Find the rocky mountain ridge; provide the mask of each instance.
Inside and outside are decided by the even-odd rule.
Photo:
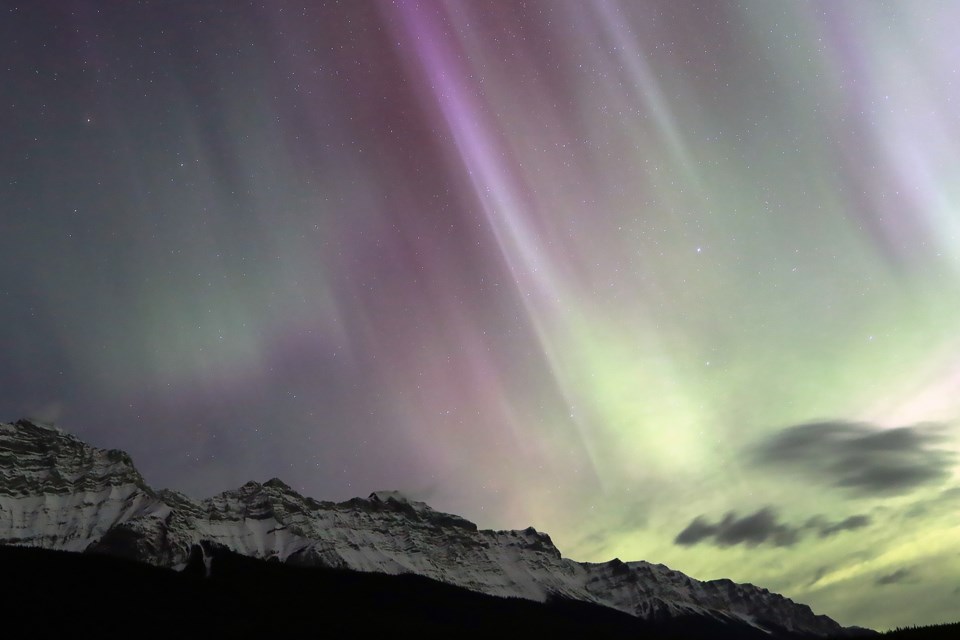
[[[648,620],[697,616],[753,627],[779,635],[836,636],[845,632],[837,622],[783,596],[755,586],[725,580],[699,581],[661,565],[644,562],[581,563],[563,557],[548,535],[531,528],[518,531],[479,530],[475,524],[456,515],[443,513],[394,492],[381,492],[335,504],[304,497],[276,478],[263,483],[252,482],[201,501],[178,493],[149,487],[124,451],[96,449],[60,429],[22,420],[12,424],[0,423],[0,543],[79,552],[96,552],[175,569],[185,567],[195,549],[216,546],[247,556],[293,564],[389,574],[411,573],[486,594],[538,600],[559,597],[602,605]]]

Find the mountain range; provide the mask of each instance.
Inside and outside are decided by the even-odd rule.
[[[844,628],[830,617],[815,614],[809,607],[760,587],[723,580],[700,581],[660,564],[639,561],[579,562],[563,557],[548,535],[532,528],[504,531],[486,530],[457,515],[443,513],[397,492],[384,491],[338,503],[304,497],[278,479],[252,483],[199,501],[176,491],[151,489],[124,451],[95,448],[57,427],[28,420],[0,424],[0,543],[10,548],[33,548],[124,560],[162,570],[215,576],[227,566],[277,565],[291,571],[323,569],[338,575],[419,576],[418,586],[432,581],[471,593],[541,603],[570,603],[649,624],[680,624],[702,630],[698,637],[817,638],[852,636],[870,633],[860,628]]]

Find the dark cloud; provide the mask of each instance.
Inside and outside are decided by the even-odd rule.
[[[727,512],[722,519],[714,523],[709,521],[704,515],[698,516],[682,531],[675,537],[674,543],[683,546],[691,546],[704,542],[709,542],[717,546],[726,547],[742,544],[750,547],[766,543],[781,547],[794,545],[807,531],[815,531],[822,539],[846,531],[866,527],[872,522],[868,515],[854,515],[840,521],[832,522],[821,516],[812,517],[804,524],[795,526],[779,521],[776,509],[768,506],[741,518],[733,511]]]
[[[879,577],[875,582],[876,586],[881,586],[895,584],[910,581],[914,576],[913,570],[909,568],[901,568],[889,574]]]
[[[944,439],[941,425],[922,424],[886,429],[863,423],[837,421],[806,424],[785,428],[760,445],[754,452],[759,463],[781,469],[786,465],[817,481],[822,481],[860,495],[888,495],[905,493],[922,486],[939,484],[947,478],[954,463],[955,453],[937,447]]]
[[[841,532],[863,528],[871,524],[871,518],[866,515],[853,515],[841,521],[833,523],[826,523],[819,527],[819,537],[824,538],[837,534]]]
[[[789,546],[798,542],[799,530],[778,522],[775,511],[769,508],[765,508],[742,518],[737,518],[735,513],[729,513],[715,526],[714,539],[719,546],[731,546],[739,544],[754,546],[768,541],[776,546]]]
[[[709,523],[704,520],[703,516],[698,516],[682,531],[675,537],[674,543],[683,546],[692,546],[714,536],[717,532],[718,526]]]

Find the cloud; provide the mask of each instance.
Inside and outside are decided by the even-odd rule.
[[[798,541],[801,529],[788,526],[778,521],[775,510],[770,507],[765,507],[741,518],[734,512],[728,512],[719,522],[711,523],[702,515],[697,517],[682,531],[676,536],[674,543],[683,546],[690,546],[706,541],[710,541],[717,546],[726,547],[742,544],[753,547],[767,542],[776,546],[791,546]]]
[[[798,542],[807,532],[814,531],[823,539],[845,531],[866,527],[872,522],[868,515],[854,515],[840,521],[832,522],[821,516],[815,516],[802,525],[790,525],[780,521],[775,508],[768,506],[741,518],[733,511],[727,512],[722,519],[714,523],[709,521],[705,515],[698,516],[682,531],[674,538],[674,543],[681,546],[692,546],[706,541],[720,547],[728,547],[742,544],[752,547],[767,543],[779,547],[791,546]]]
[[[889,574],[880,577],[874,582],[878,586],[882,586],[906,582],[912,580],[914,576],[913,570],[909,568],[901,568]]]
[[[833,523],[827,523],[819,527],[819,537],[824,538],[829,537],[837,534],[843,531],[856,530],[870,525],[872,520],[868,515],[853,515],[841,521]]]
[[[886,429],[863,423],[836,421],[798,425],[784,429],[756,448],[755,457],[760,464],[777,468],[792,467],[815,481],[823,481],[858,495],[892,495],[906,493],[919,487],[940,484],[949,477],[956,453],[936,447],[944,440],[941,425],[922,424]]]

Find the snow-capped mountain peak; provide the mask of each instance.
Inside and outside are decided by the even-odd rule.
[[[392,574],[412,573],[483,593],[539,600],[558,596],[603,605],[646,619],[699,616],[765,629],[824,636],[843,632],[836,622],[782,596],[754,586],[723,580],[702,582],[661,565],[639,562],[580,563],[563,557],[548,535],[531,528],[514,531],[481,530],[466,518],[437,511],[397,491],[379,491],[341,503],[325,502],[303,496],[279,479],[254,482],[200,501],[170,490],[155,491],[146,484],[125,452],[95,448],[56,428],[23,420],[12,424],[0,424],[0,543],[110,554],[170,568],[185,567],[196,547],[218,546],[248,556],[307,566],[320,566]]]

